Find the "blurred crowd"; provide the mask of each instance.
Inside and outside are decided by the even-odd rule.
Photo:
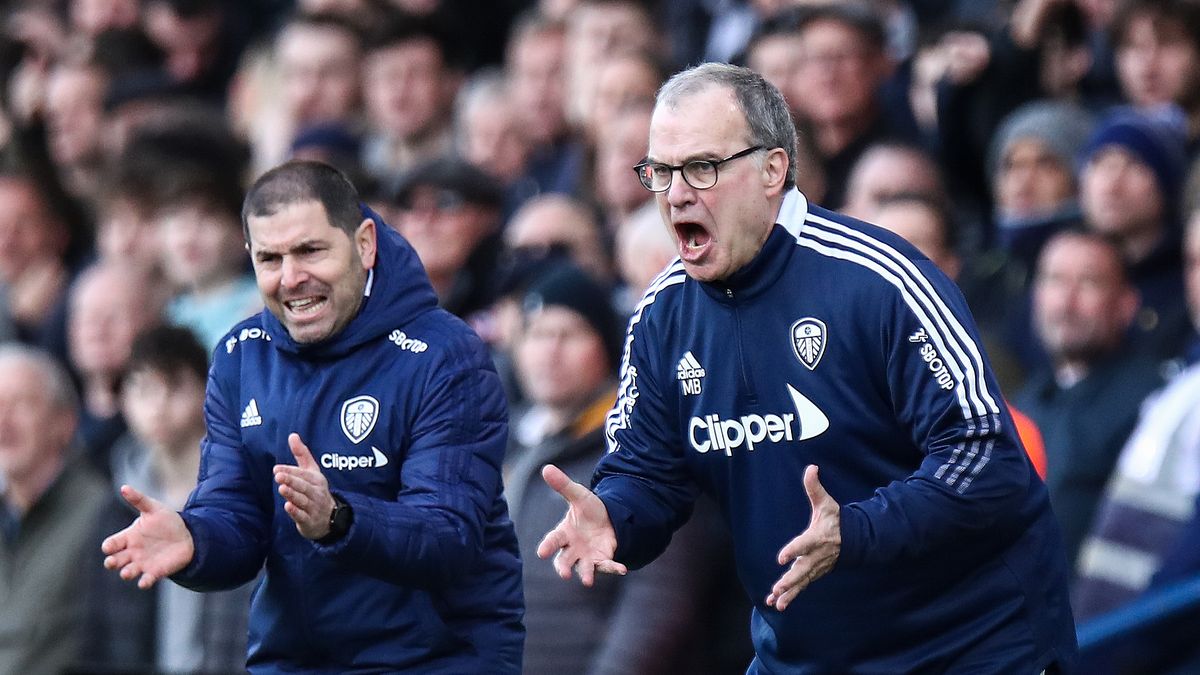
[[[134,517],[116,500],[116,487],[129,482],[168,504],[182,507],[199,468],[208,353],[224,347],[228,327],[262,308],[245,252],[240,213],[243,190],[257,174],[289,158],[321,159],[345,171],[371,206],[415,247],[443,306],[464,319],[490,344],[508,388],[512,424],[505,487],[525,560],[527,673],[742,673],[751,656],[742,595],[716,509],[703,503],[664,556],[645,570],[586,588],[562,583],[532,550],[564,509],[537,474],[551,460],[584,484],[604,447],[602,421],[614,397],[625,319],[678,246],[631,167],[644,158],[655,91],[673,71],[711,59],[755,68],[786,95],[800,133],[798,187],[814,202],[898,232],[958,283],[971,306],[1031,457],[1046,480],[1075,570],[1072,592],[1077,621],[1085,622],[1200,570],[1200,4],[1198,0],[296,0],[9,0],[0,14],[0,672],[232,672],[245,655],[245,610],[253,588],[202,596],[168,585],[142,594],[101,569],[99,541]],[[1199,611],[1147,629],[1109,649],[1087,672],[1196,672]]]

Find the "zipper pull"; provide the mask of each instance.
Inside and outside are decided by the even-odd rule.
[[[726,287],[725,292],[728,298],[732,299],[734,296],[732,289]]]

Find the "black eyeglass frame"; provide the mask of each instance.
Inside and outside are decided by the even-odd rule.
[[[762,145],[754,145],[722,159],[717,160],[699,159],[694,159],[678,165],[671,165],[659,162],[642,161],[632,168],[644,188],[653,193],[661,193],[669,190],[673,182],[674,175],[677,170],[688,185],[694,189],[701,190],[711,189],[717,184],[719,177],[719,165],[754,153],[767,148]],[[702,187],[693,184],[688,178],[686,168],[694,165],[711,165],[713,172],[713,180],[711,184]],[[671,178],[662,189],[656,190],[647,182],[652,179],[644,174],[644,169],[649,167],[663,167],[669,169]]]

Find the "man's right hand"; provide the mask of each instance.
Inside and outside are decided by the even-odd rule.
[[[563,580],[569,580],[575,570],[584,586],[592,587],[596,572],[624,575],[628,572],[625,566],[612,560],[617,546],[616,535],[603,502],[593,493],[582,485],[569,479],[564,472],[553,465],[546,465],[541,472],[545,482],[568,502],[568,510],[561,522],[543,538],[537,549],[538,558],[545,559],[553,555],[555,570]]]
[[[137,579],[138,588],[149,589],[159,580],[180,571],[190,563],[194,555],[194,541],[181,516],[161,503],[144,495],[128,485],[122,485],[121,496],[139,511],[139,517],[128,527],[104,540],[101,548],[105,555],[104,566],[111,570],[118,570],[121,578],[128,581]]]

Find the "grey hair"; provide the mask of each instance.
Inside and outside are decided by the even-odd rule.
[[[489,110],[498,105],[503,105],[511,100],[510,88],[504,72],[498,68],[485,67],[472,75],[463,86],[454,106],[454,122],[456,137],[460,152],[465,150],[468,115],[477,108]]]
[[[785,190],[794,187],[797,167],[797,131],[788,106],[781,92],[757,73],[747,68],[721,63],[710,62],[699,65],[675,74],[658,90],[655,107],[676,106],[682,98],[697,93],[710,86],[718,86],[730,89],[747,123],[750,135],[749,142],[769,149],[782,148],[789,160],[784,185]]]
[[[77,415],[80,407],[79,398],[73,383],[65,368],[46,351],[15,343],[0,344],[0,363],[15,362],[30,365],[39,370],[41,374],[39,380],[45,387],[53,403],[58,410],[70,412]]]

